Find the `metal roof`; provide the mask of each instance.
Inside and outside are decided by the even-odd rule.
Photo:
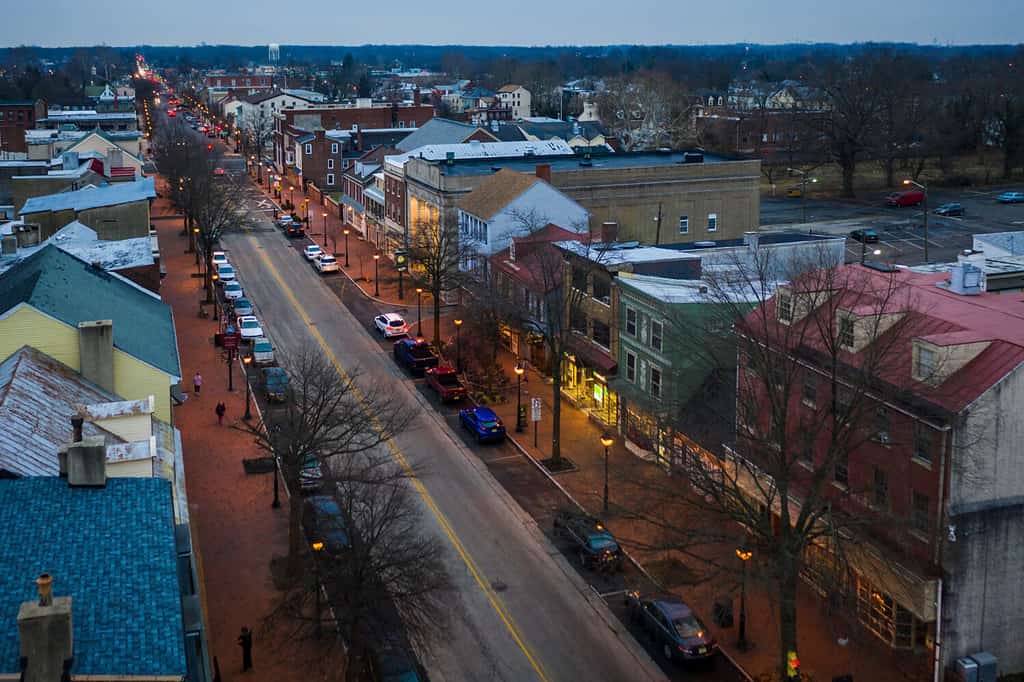
[[[20,211],[21,215],[50,211],[72,210],[76,212],[96,208],[148,200],[156,197],[155,185],[152,176],[133,182],[122,182],[99,188],[87,188],[79,190],[30,198]]]
[[[480,129],[476,126],[443,118],[433,118],[415,130],[396,145],[401,152],[408,152],[429,145],[462,143]]]

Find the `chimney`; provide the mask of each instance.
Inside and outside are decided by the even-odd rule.
[[[362,129],[361,125],[357,124],[356,129],[356,149],[361,152],[363,151],[363,142]]]
[[[74,487],[103,487],[106,483],[106,450],[105,439],[101,436],[90,436],[67,447],[66,461],[68,485]]]
[[[72,431],[73,429],[72,439],[72,443],[77,443],[82,441],[83,435],[84,418],[78,415],[71,417]]]
[[[82,321],[78,326],[79,332],[80,372],[84,377],[110,392],[114,392],[112,324],[111,320]]]
[[[551,182],[551,163],[544,163],[542,164],[536,164],[535,169],[536,178],[537,177],[550,184]]]
[[[602,222],[601,235],[602,242],[606,243],[615,243],[618,239],[618,223],[613,221]]]
[[[744,234],[744,244],[748,246],[752,250],[757,250],[759,245],[759,233],[755,231],[746,231]]]
[[[4,235],[0,240],[0,255],[6,256],[11,255],[16,255],[18,247],[18,239],[17,235],[12,234],[10,235]]]
[[[43,572],[36,581],[39,597],[38,601],[21,602],[17,617],[20,655],[25,665],[22,678],[23,682],[50,682],[61,679],[73,655],[72,600],[70,596],[53,598],[52,593],[53,577]]]
[[[421,105],[422,100],[421,99],[421,92],[419,87],[415,87],[413,91],[413,105],[417,107]]]

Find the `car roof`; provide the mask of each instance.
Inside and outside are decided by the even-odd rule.
[[[497,420],[497,416],[491,408],[482,406],[479,406],[472,408],[474,413],[478,418],[485,419],[490,419]]]
[[[239,321],[243,322],[254,321],[258,321],[256,317],[253,315],[244,315],[239,317]]]
[[[389,321],[405,321],[400,314],[393,312],[387,312],[389,313],[384,313],[380,316]]]
[[[316,244],[311,244],[313,245],[307,245],[305,248],[308,250],[315,249],[320,250],[320,246]]]
[[[647,597],[646,599],[654,603],[671,619],[676,619],[683,618],[687,616],[694,615],[692,609],[679,596],[668,593],[663,593]]]

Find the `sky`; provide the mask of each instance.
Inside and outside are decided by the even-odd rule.
[[[369,43],[512,45],[690,44],[891,41],[927,44],[1024,43],[1024,0],[712,0],[589,0],[578,2],[475,0],[388,0],[383,3],[349,3],[338,0],[303,0],[295,5],[277,0],[161,0],[139,3],[122,0],[53,0],[31,3],[0,0],[7,8],[0,26],[0,46],[123,45],[267,44],[359,45]]]

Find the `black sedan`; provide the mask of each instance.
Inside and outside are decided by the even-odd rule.
[[[563,510],[556,513],[553,524],[554,532],[571,540],[577,548],[580,562],[584,567],[590,569],[613,570],[621,570],[624,554],[614,537],[601,522],[580,510]]]
[[[849,236],[855,241],[861,242],[865,244],[878,243],[879,239],[878,235],[874,230],[868,229],[859,229],[851,232]]]
[[[964,216],[964,207],[959,203],[947,203],[941,205],[934,209],[934,214],[942,216]]]
[[[671,594],[656,594],[642,596],[634,591],[627,594],[631,618],[635,621],[639,621],[644,630],[659,646],[666,660],[699,661],[709,659],[718,653],[718,644],[690,607],[678,596]]]
[[[291,223],[285,228],[286,236],[293,239],[305,237],[306,233],[302,223]]]

